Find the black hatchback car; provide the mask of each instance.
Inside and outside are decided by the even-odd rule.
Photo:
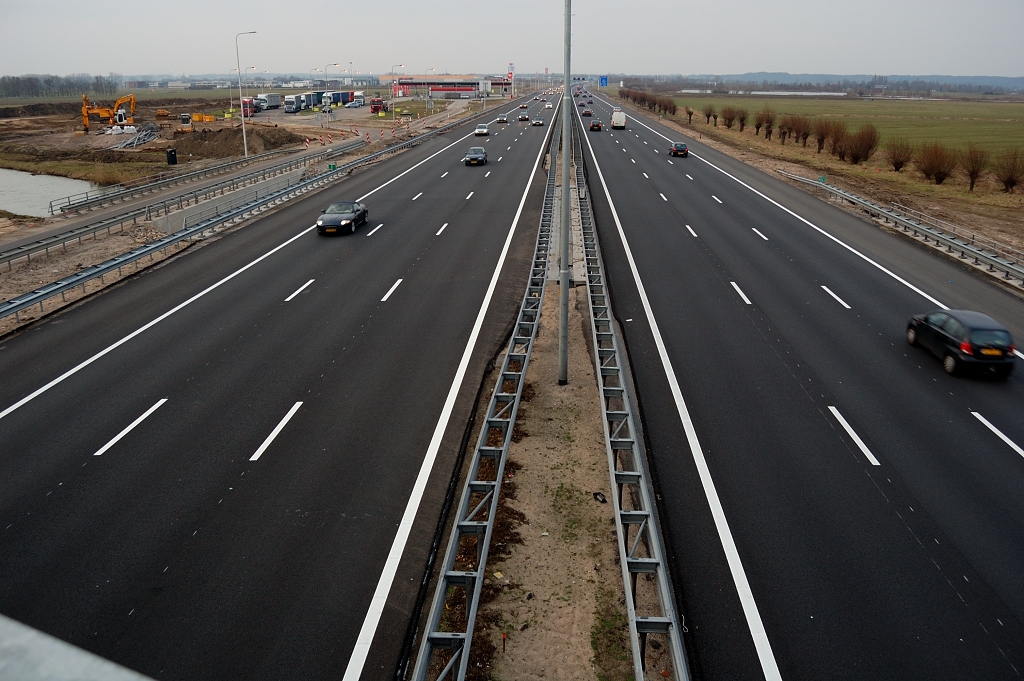
[[[1001,324],[984,313],[964,310],[940,310],[931,313],[916,315],[909,320],[906,331],[906,339],[911,346],[923,346],[942,360],[944,370],[952,375],[971,368],[1004,379],[1013,372],[1015,347],[1010,332]]]
[[[669,156],[677,156],[688,157],[688,149],[686,143],[676,143],[672,144],[669,150]]]
[[[319,234],[334,233],[354,233],[358,225],[365,224],[368,218],[368,210],[365,205],[354,201],[341,201],[330,204],[317,219],[316,226]]]

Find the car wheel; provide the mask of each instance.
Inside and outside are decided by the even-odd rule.
[[[955,375],[959,368],[956,358],[952,354],[947,354],[943,360],[943,367],[946,373],[950,375]]]
[[[468,166],[471,164],[467,161],[466,163],[465,161],[465,165]]]
[[[916,330],[912,327],[908,327],[906,331],[906,339],[909,345],[913,346],[917,346],[917,335]]]
[[[355,233],[356,229],[356,221],[353,221],[351,224],[350,229],[350,233]]]

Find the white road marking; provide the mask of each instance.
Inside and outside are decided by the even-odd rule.
[[[644,141],[645,146],[647,144],[649,143],[646,141]]]
[[[623,147],[621,150],[625,153],[626,151],[627,150]]]
[[[978,412],[972,411],[971,413],[982,423],[1017,453],[1023,457],[1024,457],[1024,449],[1023,449],[1011,440]]]
[[[377,231],[381,228],[383,227],[383,223],[380,223],[372,230],[366,234],[367,237],[371,236]]]
[[[501,161],[503,157],[499,157],[500,158],[496,161],[500,162]]]
[[[423,192],[421,192],[412,198],[412,202],[413,201],[417,200],[421,195],[422,197]]]
[[[655,153],[660,153],[656,148],[655,151],[654,149]]]
[[[445,229],[448,225],[449,223],[445,222],[441,227],[436,234],[436,235],[440,235]]]
[[[648,179],[649,179],[649,176],[645,173],[643,173],[644,177]]]
[[[668,201],[668,200],[663,193],[659,193],[659,194],[664,201]]]
[[[747,305],[751,305],[752,304],[748,297],[744,293],[740,288],[736,282],[732,281],[731,280],[731,284],[736,291]]]
[[[671,159],[667,159],[668,163],[674,165],[674,163]]]
[[[268,448],[273,441],[279,434],[285,426],[298,410],[302,406],[303,402],[299,401],[294,404],[283,418],[268,436],[254,454],[250,457],[249,461],[257,461]]]
[[[752,232],[753,231],[764,240],[768,241],[768,238],[756,228],[752,228]]]
[[[485,173],[485,178],[489,176],[491,173],[491,171],[487,171],[487,173]]]
[[[510,150],[511,148],[511,146],[507,147],[507,150]]]
[[[635,162],[636,164],[635,159],[631,159],[633,158],[630,159],[633,164],[635,164]]]
[[[381,302],[386,302],[392,294],[398,287],[402,283],[403,279],[399,278],[388,291],[385,295],[381,300]]]
[[[297,296],[311,284],[316,280],[311,278],[310,280],[298,288],[298,289],[285,299],[285,302],[289,302]]]
[[[525,205],[528,193],[544,152],[550,141],[549,135],[555,126],[550,126],[544,136],[533,167],[491,278],[480,308],[413,487],[395,537],[345,671],[342,681],[358,681],[362,673],[373,639],[394,580],[445,431],[448,425],[458,393],[462,384],[501,271]]]
[[[826,286],[822,284],[821,288],[831,296],[844,307],[847,309],[852,309],[849,305]]]
[[[880,464],[865,444],[844,418],[834,406],[828,406],[829,409],[841,425],[854,441],[872,465],[878,466]]]
[[[471,191],[467,196],[465,200],[469,200],[473,195],[476,192]]]
[[[689,225],[685,225],[687,230],[690,232],[693,237],[697,237],[697,235],[694,231]]]
[[[722,201],[716,196],[712,195],[712,198],[717,202],[722,205]]]
[[[443,173],[441,177],[442,179],[449,174],[449,171],[447,171]]]
[[[657,323],[607,184],[588,137],[585,137],[614,220],[649,324],[678,413],[685,432],[730,570],[766,681],[781,681],[781,675],[756,604],[721,502],[691,418],[689,414],[663,338]],[[357,681],[349,678],[344,681]]]
[[[107,451],[120,440],[167,401],[167,398],[162,398],[136,419],[94,454],[94,456],[99,456]]]
[[[355,200],[362,202],[363,200],[427,162],[473,135],[471,132],[454,141],[448,145],[402,172]]]
[[[688,174],[686,174],[686,177],[692,181],[694,179]]]

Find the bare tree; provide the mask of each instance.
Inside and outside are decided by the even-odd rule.
[[[1003,184],[1005,193],[1013,193],[1015,187],[1024,183],[1024,151],[1018,148],[1012,148],[1006,150],[997,158],[992,167],[994,175]]]
[[[850,162],[856,165],[862,161],[867,162],[877,149],[880,139],[880,135],[877,128],[872,124],[866,123],[854,134],[849,137],[849,141],[847,146],[850,158]]]
[[[731,129],[735,123],[736,117],[736,110],[732,107],[723,107],[720,114],[727,129]]]
[[[718,112],[711,115],[714,119],[714,127],[717,127],[717,123],[719,116]]]
[[[708,104],[704,106],[702,112],[706,119],[706,124],[710,124],[711,117],[715,115],[715,109],[712,104]]]
[[[776,119],[776,114],[772,109],[767,106],[763,110],[765,130],[766,139],[770,141],[771,139],[772,132]]]
[[[743,108],[736,109],[736,120],[739,125],[739,132],[743,132],[744,129],[747,123],[748,117],[749,115],[747,110]]]
[[[961,155],[961,163],[962,167],[969,179],[969,192],[973,192],[976,182],[984,171],[988,168],[989,162],[989,153],[980,147],[972,141]]]
[[[845,142],[848,135],[847,123],[843,121],[830,121],[830,131],[828,136],[829,142],[829,151],[831,155],[838,156],[841,160],[845,160]]]
[[[914,157],[914,148],[907,138],[897,137],[887,141],[884,148],[884,156],[895,172],[900,172],[902,168],[912,161]]]
[[[754,123],[755,129],[755,136],[759,136],[761,128],[766,124],[765,115],[763,111],[755,112],[755,119]]]
[[[934,179],[936,185],[942,184],[955,170],[958,164],[958,155],[955,149],[950,148],[940,143],[929,143],[923,145],[916,161],[918,167],[927,179]]]
[[[807,142],[812,130],[811,121],[807,116],[799,115],[795,115],[791,117],[791,129],[794,139],[801,141],[803,147],[807,147]]]
[[[689,106],[685,106],[684,112],[687,116],[688,120],[688,124],[692,124],[692,117],[695,113],[694,109]]]
[[[831,132],[831,122],[825,119],[818,118],[813,121],[812,127],[817,143],[817,153],[821,153],[828,139]]]

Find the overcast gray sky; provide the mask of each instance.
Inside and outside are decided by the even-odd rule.
[[[336,61],[361,72],[386,73],[398,62],[407,65],[401,72],[502,73],[511,61],[519,72],[562,72],[562,0],[391,0],[387,2],[254,0],[223,2],[184,0],[166,2],[96,3],[62,0],[0,0],[0,74],[51,73],[194,74],[227,72],[235,66],[234,36],[238,31],[257,30],[258,35],[239,38],[243,65],[273,72],[304,72]],[[857,3],[828,0],[703,0],[574,0],[574,71],[590,73],[737,73],[748,72],[922,74],[1024,76],[1024,0],[861,0]]]

